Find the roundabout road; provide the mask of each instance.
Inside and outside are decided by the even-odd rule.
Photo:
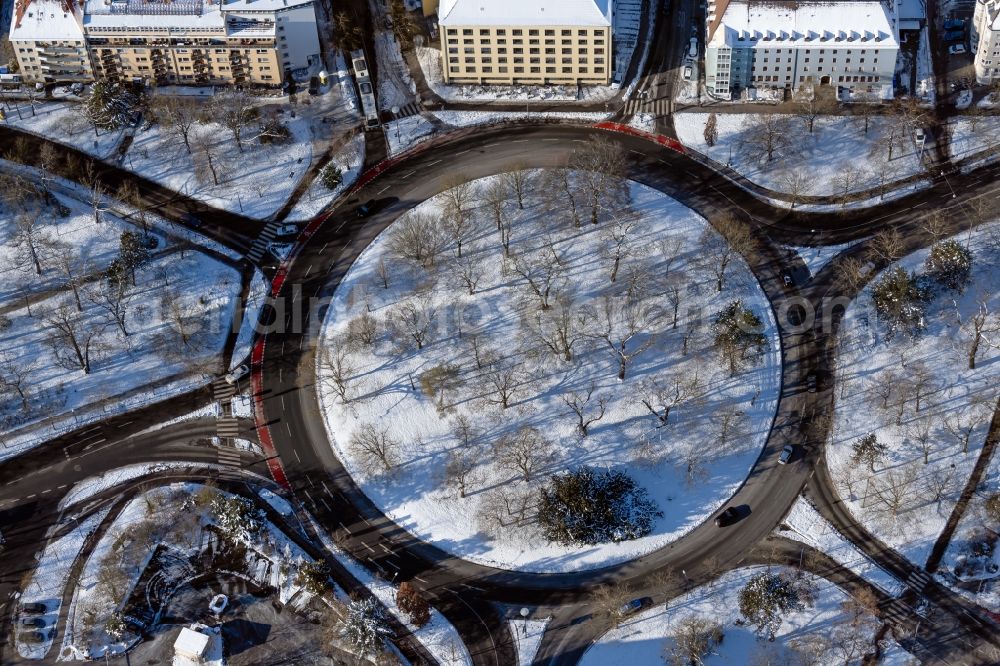
[[[685,571],[693,581],[707,577],[706,559],[715,570],[734,567],[779,524],[814,470],[826,432],[811,423],[824,392],[808,394],[804,380],[820,361],[823,341],[819,333],[782,330],[784,378],[774,428],[757,462],[731,503],[751,506],[751,516],[723,531],[706,522],[669,546],[632,561],[601,569],[563,574],[538,574],[501,570],[464,561],[410,535],[390,520],[359,490],[332,451],[314,390],[314,349],[329,300],[352,263],[380,232],[406,211],[444,190],[457,173],[468,181],[519,167],[540,168],[564,165],[569,154],[596,131],[590,128],[548,126],[483,131],[417,152],[396,163],[332,212],[299,250],[278,284],[276,326],[258,342],[258,403],[290,487],[327,530],[336,533],[352,554],[392,579],[413,579],[460,630],[478,664],[512,664],[511,635],[493,602],[551,606],[584,603],[595,585],[625,581],[638,590],[649,586],[649,577],[657,571]],[[683,155],[640,138],[614,134],[629,156],[629,177],[673,197],[710,220],[724,212],[737,212],[758,231],[759,249],[746,259],[778,312],[794,297],[819,299],[833,283],[809,285],[808,293],[784,287],[779,277],[784,269],[803,270],[778,244],[836,243],[869,235],[883,226],[912,224],[915,211],[946,197],[949,205],[973,196],[994,195],[983,173],[953,177],[951,182],[969,181],[960,199],[953,201],[950,186],[943,182],[887,206],[841,214],[801,214],[771,207]],[[581,623],[568,633],[561,654],[577,654],[595,635],[597,623]],[[777,453],[787,443],[797,444],[806,455],[794,465],[777,466]],[[359,219],[353,214],[354,202],[378,199],[383,208],[371,218]],[[554,653],[553,662],[571,662]]]
[[[705,560],[725,569],[734,566],[779,523],[806,483],[819,453],[809,436],[807,415],[814,412],[818,395],[806,392],[805,378],[819,358],[816,336],[782,331],[784,377],[775,425],[761,455],[731,503],[751,506],[751,516],[723,531],[706,522],[671,545],[627,563],[596,570],[562,574],[541,574],[506,571],[464,561],[416,538],[385,517],[356,486],[332,451],[315,394],[314,349],[330,297],[351,265],[376,236],[404,212],[444,190],[457,172],[469,181],[521,166],[535,168],[564,165],[569,154],[596,131],[587,128],[543,127],[480,133],[415,153],[364,186],[354,197],[334,211],[300,249],[280,284],[275,317],[286,326],[264,336],[260,367],[262,414],[292,490],[327,530],[337,533],[352,554],[392,578],[413,579],[462,632],[478,664],[506,664],[512,661],[509,630],[489,601],[513,604],[556,605],[584,602],[595,585],[623,580],[640,590],[657,570],[685,571],[694,581],[706,574]],[[784,288],[779,277],[788,260],[775,241],[800,243],[814,238],[802,228],[822,230],[827,243],[869,234],[872,227],[893,218],[901,224],[908,216],[876,209],[856,216],[810,214],[806,228],[801,215],[767,206],[681,154],[638,137],[613,135],[629,153],[630,178],[663,192],[710,219],[736,207],[759,229],[760,249],[747,259],[776,309],[799,292]],[[786,443],[798,444],[806,454],[797,464],[777,466],[777,454]],[[371,218],[357,219],[352,203],[376,198],[385,206]],[[945,184],[910,198],[932,200]]]

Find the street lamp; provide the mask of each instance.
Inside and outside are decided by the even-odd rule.
[[[527,619],[530,613],[529,609],[523,606],[520,610],[520,615],[523,621],[522,628],[522,635],[527,636],[527,631],[526,627],[527,623]]]
[[[952,193],[952,199],[956,198],[956,194],[953,187],[951,186],[950,181],[947,176],[945,171],[943,170],[942,169],[941,173],[949,187]]]

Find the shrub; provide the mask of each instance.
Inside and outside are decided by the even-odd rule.
[[[343,181],[343,174],[341,168],[331,162],[326,165],[322,170],[320,174],[321,182],[330,190],[336,189]]]
[[[927,292],[919,283],[915,275],[908,273],[899,266],[888,271],[875,285],[872,292],[872,299],[877,313],[883,320],[889,329],[890,335],[899,329],[913,335],[919,333],[925,326],[924,314],[927,300]]]
[[[793,581],[788,577],[769,572],[754,575],[739,593],[739,606],[740,612],[747,622],[753,626],[758,635],[772,640],[782,621],[782,613],[804,609],[805,605]]]
[[[714,338],[714,345],[721,355],[723,360],[728,366],[731,374],[736,374],[746,365],[760,357],[767,348],[768,344],[761,319],[739,300],[733,300],[716,315],[712,327]]]
[[[321,562],[308,562],[301,565],[297,571],[296,584],[313,594],[321,595],[327,591],[329,587],[329,572],[325,564]]]
[[[648,499],[645,489],[638,487],[632,478],[619,470],[596,470],[586,465],[565,474],[552,476],[549,486],[541,489],[538,513],[538,520],[546,539],[565,545],[584,544],[590,545],[607,542],[619,542],[642,537],[650,533],[655,519],[663,515],[654,502]]]
[[[925,262],[925,271],[928,277],[940,286],[950,290],[962,291],[969,282],[973,261],[971,252],[959,243],[953,240],[947,240],[938,243],[933,246]]]
[[[428,603],[423,597],[418,589],[408,582],[403,582],[399,588],[396,599],[397,607],[409,616],[411,622],[418,627],[422,627],[430,621],[430,609]]]

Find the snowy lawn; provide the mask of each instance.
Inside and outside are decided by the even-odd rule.
[[[884,118],[871,118],[868,134],[864,133],[863,121],[847,116],[821,116],[815,121],[814,132],[810,134],[803,120],[795,116],[773,116],[777,122],[773,157],[769,162],[757,138],[767,134],[757,128],[767,114],[716,114],[718,137],[713,147],[707,144],[704,135],[705,124],[710,114],[685,112],[674,115],[675,130],[681,142],[722,164],[729,164],[745,177],[763,187],[785,193],[798,189],[798,196],[842,194],[844,190],[857,191],[877,187],[922,171],[917,147],[908,135],[894,145],[890,161],[888,148],[880,142],[889,128]],[[789,178],[809,174],[796,188],[789,185]]]
[[[403,107],[414,99],[416,88],[401,53],[400,48],[391,31],[385,30],[378,30],[375,34],[374,44],[377,60],[378,94],[378,102],[380,111],[389,111],[394,107]]]
[[[77,425],[202,385],[219,369],[217,357],[228,335],[239,290],[239,272],[199,252],[188,250],[159,256],[141,265],[136,272],[136,287],[128,285],[121,300],[104,279],[80,287],[80,312],[71,289],[27,306],[15,299],[3,314],[9,322],[0,332],[4,376],[25,378],[23,398],[16,392],[5,394],[0,406],[0,426],[5,433],[14,433],[5,439],[0,458],[10,457],[48,437],[61,428]],[[84,372],[80,357],[88,364],[89,372]],[[79,358],[73,346],[74,338],[80,351]]]
[[[24,587],[19,603],[43,603],[47,612],[42,616],[50,628],[56,623],[62,603],[64,588],[67,584],[72,567],[88,536],[96,530],[110,509],[104,508],[97,511],[81,522],[76,522],[74,528],[63,536],[48,543],[42,553],[38,563],[28,583]],[[21,631],[17,631],[17,652],[23,657],[33,659],[42,659],[52,646],[53,632],[49,631],[48,639],[37,644],[21,640]]]
[[[581,86],[578,91],[577,86],[550,85],[495,85],[445,84],[441,67],[441,53],[439,48],[417,47],[416,53],[427,84],[436,94],[447,102],[505,101],[528,102],[600,102],[611,98],[618,92],[618,86]]]
[[[830,665],[854,662],[873,647],[873,639],[880,623],[866,614],[857,618],[840,605],[850,598],[833,584],[804,573],[801,581],[812,590],[813,601],[802,610],[785,613],[774,642],[757,639],[751,627],[734,624],[740,619],[739,592],[754,575],[769,571],[762,566],[729,571],[712,584],[698,588],[670,602],[669,607],[657,606],[629,619],[607,633],[586,651],[579,666],[603,666],[607,664],[627,664],[642,665],[662,663],[664,650],[671,650],[675,644],[671,634],[687,618],[702,618],[722,625],[723,641],[703,660],[706,666],[726,664],[739,665],[754,663],[800,663],[795,656],[797,649],[820,658],[809,663]],[[798,576],[794,570],[775,567],[770,572]]]
[[[96,135],[92,125],[87,121],[81,104],[62,102],[36,102],[32,114],[32,105],[26,101],[19,101],[20,114],[13,108],[6,111],[6,124],[37,134],[45,138],[63,143],[102,159],[106,159],[114,154],[124,134],[124,130],[102,130]]]
[[[975,370],[968,369],[971,319],[980,309],[980,299],[991,313],[1000,308],[1000,273],[995,268],[999,250],[997,223],[955,238],[972,249],[973,263],[970,285],[961,293],[937,290],[925,310],[925,329],[912,338],[902,330],[889,338],[885,321],[878,320],[872,301],[872,282],[847,309],[840,337],[834,421],[826,451],[829,467],[846,505],[868,530],[919,566],[923,565],[979,455],[1000,390],[1000,351],[984,343],[979,352]],[[866,458],[855,461],[854,450],[860,439],[873,432],[885,453],[874,456],[874,474]],[[927,249],[903,258],[898,265],[908,271],[922,272]]]
[[[389,155],[395,156],[432,137],[436,127],[420,115],[414,115],[384,123],[385,132],[389,145]]]
[[[288,128],[290,135],[286,142],[267,144],[245,138],[254,134],[252,129],[245,130],[242,152],[238,147],[230,131],[216,123],[193,126],[190,155],[181,140],[158,124],[137,133],[123,166],[170,189],[193,197],[210,205],[258,219],[267,219],[284,205],[308,169],[312,158],[310,121],[302,116],[291,118],[289,111],[276,114]]]
[[[783,522],[791,527],[791,531],[778,529],[775,534],[801,542],[813,547],[887,593],[894,596],[903,592],[905,585],[879,567],[870,560],[830,525],[805,498],[800,497],[793,506]]]
[[[437,111],[432,114],[446,124],[456,127],[461,127],[485,124],[519,121],[556,120],[587,124],[601,122],[610,115],[603,113],[561,112],[501,112],[479,111]]]
[[[258,328],[260,313],[266,299],[270,294],[269,283],[264,275],[259,269],[255,269],[243,306],[242,317],[239,330],[230,363],[230,371],[242,364],[250,355],[254,336]]]
[[[365,145],[365,138],[363,133],[359,133],[350,139],[332,158],[330,163],[336,165],[341,169],[343,180],[333,191],[324,185],[318,174],[286,219],[287,222],[297,222],[310,220],[321,212],[341,194],[352,186],[360,174],[364,163]]]
[[[949,138],[949,155],[957,161],[987,150],[995,150],[1000,144],[997,132],[1000,128],[1000,119],[993,117],[960,117],[950,118],[948,122]]]
[[[810,273],[810,277],[814,277],[831,261],[838,255],[861,241],[854,241],[849,243],[829,246],[817,246],[813,247],[803,246],[799,247],[793,246],[786,246],[788,250],[795,252],[806,266]]]
[[[394,236],[402,226],[441,219],[447,193],[421,204],[377,239],[352,266],[332,301],[322,337],[318,369],[321,398],[335,452],[364,490],[391,518],[415,534],[460,557],[507,568],[537,571],[581,570],[623,561],[664,546],[702,522],[734,493],[756,459],[771,427],[780,379],[780,345],[769,304],[746,265],[736,257],[720,294],[717,290],[711,260],[698,243],[707,223],[687,208],[649,188],[633,183],[627,187],[637,214],[634,225],[621,234],[623,251],[616,282],[612,282],[611,235],[630,222],[604,220],[577,228],[545,207],[551,199],[537,172],[530,172],[524,211],[507,198],[501,218],[510,221],[510,253],[520,259],[506,263],[491,212],[480,201],[466,213],[470,221],[460,261],[450,240],[433,267],[425,268],[393,257]],[[583,464],[628,472],[663,512],[648,536],[635,540],[581,547],[547,543],[537,531],[530,508],[546,477]],[[717,313],[737,298],[762,319],[767,349],[759,363],[733,375],[720,363],[707,326]],[[571,361],[543,346],[536,328],[554,326],[517,267],[538,284],[550,276],[552,313],[563,312],[573,344]],[[376,473],[352,437],[369,432],[384,433],[390,441],[390,472]],[[533,469],[524,473],[512,459],[501,465],[490,451],[493,446],[515,447],[533,432],[545,435],[532,454]],[[638,335],[624,344],[629,366],[623,382],[618,379],[619,361],[599,336],[607,319],[613,340],[632,324]],[[472,458],[465,498],[442,474],[460,452]],[[604,416],[583,436],[566,400],[583,401],[592,388],[592,400],[581,407],[590,419],[604,404]],[[642,401],[677,401],[663,428]],[[480,194],[504,177],[498,176],[470,184]],[[468,423],[468,444],[460,446],[456,428]],[[463,274],[477,282],[473,296],[462,282]],[[409,344],[413,331],[423,336],[422,348]],[[387,288],[380,278],[380,266],[390,267]],[[680,305],[676,321],[672,316],[672,294]],[[512,390],[504,406],[502,385]],[[374,325],[374,335],[364,336],[365,325]],[[417,237],[434,235],[425,228]]]
[[[532,664],[539,647],[549,620],[522,620],[518,619],[508,621],[510,631],[515,640],[517,646],[519,666],[528,666]]]

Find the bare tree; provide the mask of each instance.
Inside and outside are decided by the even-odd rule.
[[[721,411],[715,420],[714,431],[715,439],[721,452],[728,452],[733,444],[746,437],[747,431],[747,418],[744,412],[731,407]]]
[[[468,239],[472,229],[471,208],[474,194],[473,185],[468,181],[456,180],[451,183],[443,195],[445,200],[444,213],[444,226],[456,248],[456,254],[458,258],[462,258],[462,251],[463,243]]]
[[[820,117],[830,113],[834,110],[830,102],[825,98],[813,96],[798,103],[798,117],[803,123],[810,134],[814,132],[815,121]]]
[[[185,146],[188,154],[192,153],[191,139],[192,133],[201,113],[201,106],[185,96],[169,95],[158,95],[154,97],[153,112],[164,127],[176,138],[181,140]]]
[[[127,337],[131,334],[128,329],[128,316],[131,311],[132,300],[134,293],[131,283],[126,275],[109,272],[106,278],[97,282],[87,293],[89,300],[100,309],[104,311],[118,328],[123,337]]]
[[[643,387],[643,392],[647,397],[642,399],[643,404],[651,414],[655,416],[661,426],[667,425],[672,410],[679,405],[687,401],[696,399],[701,396],[702,386],[698,376],[696,372],[692,377],[684,377],[676,376],[669,378],[665,381],[648,380]]]
[[[851,165],[845,165],[836,174],[833,179],[833,187],[839,194],[842,199],[841,204],[845,208],[849,201],[848,196],[857,189],[862,180],[863,174],[862,170]]]
[[[716,289],[720,292],[724,289],[727,272],[732,262],[742,255],[749,254],[756,246],[756,241],[748,225],[744,224],[729,213],[725,213],[711,222],[716,230],[707,229],[702,233],[699,242],[703,262],[711,269],[716,278]]]
[[[95,345],[98,329],[86,322],[70,303],[63,301],[44,314],[43,320],[52,332],[50,340],[58,359],[70,367],[76,366],[86,374],[91,373],[91,353]]]
[[[444,471],[446,482],[458,489],[459,497],[465,498],[468,487],[472,481],[472,476],[481,458],[481,453],[479,449],[479,439],[481,435],[466,416],[458,415],[452,423],[452,435],[457,439],[458,444],[448,455]]]
[[[29,400],[31,388],[31,376],[37,365],[37,358],[18,358],[8,353],[3,353],[0,357],[0,389],[15,392],[21,401],[22,412],[28,413],[30,407]]]
[[[447,237],[444,233],[437,219],[424,213],[412,212],[393,224],[389,242],[389,250],[397,256],[427,268],[435,268],[439,255],[443,252],[447,242]]]
[[[905,244],[901,234],[896,228],[888,228],[877,233],[870,241],[868,247],[868,255],[871,260],[881,262],[885,264],[890,264],[896,261],[901,257],[905,251]]]
[[[19,250],[18,263],[27,263],[33,266],[35,273],[40,276],[42,272],[41,255],[45,248],[50,246],[52,242],[47,232],[40,223],[41,219],[37,210],[28,210],[17,214],[14,219],[13,230],[11,237],[11,242]]]
[[[973,432],[983,424],[986,418],[986,412],[983,408],[983,403],[979,399],[975,399],[967,407],[960,409],[953,409],[945,419],[944,424],[946,429],[962,446],[962,453],[967,455]]]
[[[579,202],[579,189],[573,178],[573,172],[567,168],[557,168],[546,171],[546,182],[543,189],[552,197],[547,199],[551,213],[561,217],[567,215],[575,228],[582,227],[582,221]]]
[[[352,401],[351,390],[357,371],[351,362],[349,354],[342,345],[335,347],[324,346],[319,352],[318,365],[321,382],[331,388],[344,405]]]
[[[519,209],[524,210],[524,200],[530,188],[533,179],[531,173],[523,165],[517,165],[511,171],[504,173],[502,177],[505,183],[507,191],[511,193],[515,196]]]
[[[539,300],[540,307],[544,310],[549,309],[551,296],[563,273],[563,266],[560,258],[551,246],[526,256],[512,255],[508,262],[508,266],[522,279],[524,283]]]
[[[584,336],[585,322],[583,311],[576,305],[572,292],[562,291],[555,296],[553,307],[548,310],[539,310],[524,314],[523,322],[529,333],[555,355],[567,362],[573,361],[573,346]]]
[[[852,296],[858,294],[868,281],[869,272],[867,263],[853,256],[849,256],[839,260],[836,265],[837,271],[837,283],[840,288],[846,292],[845,295]]]
[[[622,209],[630,203],[629,189],[626,179],[627,169],[624,151],[620,144],[611,141],[604,137],[591,137],[582,148],[577,150],[571,155],[569,165],[575,171],[591,224],[597,224],[602,212]]]
[[[467,290],[469,295],[474,295],[485,270],[481,262],[474,258],[467,256],[452,262],[452,273],[457,283]]]
[[[929,419],[920,419],[911,424],[907,429],[907,437],[918,446],[922,454],[924,465],[929,464],[929,456],[933,448],[933,440],[932,436],[931,423]]]
[[[180,295],[167,291],[163,297],[163,301],[166,305],[166,317],[170,326],[180,338],[185,348],[192,348],[197,333],[201,327],[200,317],[201,313],[198,308],[184,303]]]
[[[960,322],[962,334],[968,341],[967,353],[968,369],[972,370],[976,368],[977,357],[984,342],[991,347],[1000,348],[1000,341],[993,340],[992,336],[1000,331],[1000,323],[995,314],[988,309],[987,297],[980,295],[977,299],[977,309],[971,316]]]
[[[577,429],[581,436],[586,437],[590,426],[604,417],[608,400],[604,397],[598,397],[595,406],[592,411],[588,406],[591,402],[596,386],[592,381],[586,393],[579,391],[573,391],[561,396],[562,400],[570,409],[577,419]]]
[[[397,306],[394,313],[394,321],[401,332],[413,340],[417,350],[421,350],[428,341],[436,322],[437,316],[436,310],[427,299],[420,298],[409,300]]]
[[[743,127],[743,139],[742,148],[749,158],[757,162],[763,160],[770,164],[776,155],[790,144],[791,129],[789,120],[784,116],[776,114],[751,114],[746,117]]]
[[[387,428],[379,429],[371,424],[362,424],[352,435],[348,444],[348,448],[361,466],[365,473],[372,474],[379,472],[390,473],[400,464],[399,453],[399,444],[389,436]]]
[[[230,131],[239,151],[243,153],[244,133],[249,124],[259,116],[258,110],[254,104],[254,100],[245,90],[231,89],[215,95],[212,99],[212,117]]]
[[[664,661],[670,666],[703,666],[706,657],[716,654],[715,650],[722,642],[724,634],[722,625],[712,619],[689,616],[680,621],[670,635],[670,639],[664,651]]]
[[[514,432],[506,434],[496,442],[494,453],[499,464],[506,469],[519,473],[525,482],[530,482],[538,469],[549,462],[554,453],[552,443],[536,429],[531,427],[523,427]]]
[[[487,491],[482,497],[477,514],[477,523],[484,532],[491,535],[495,538],[502,536],[508,540],[512,537],[508,534],[504,535],[504,531],[511,527],[527,523],[531,516],[531,510],[535,495],[529,487],[505,484]]]
[[[660,310],[642,301],[635,302],[623,297],[605,295],[602,300],[601,310],[592,313],[588,318],[592,320],[594,328],[591,335],[605,342],[618,364],[618,380],[624,381],[629,363],[655,343],[654,328],[662,318]]]
[[[485,393],[484,400],[489,403],[496,405],[503,409],[508,409],[514,396],[522,386],[525,380],[522,366],[508,357],[492,361],[483,374],[483,380]]]
[[[611,583],[602,585],[595,589],[591,596],[591,605],[599,614],[607,616],[613,626],[617,626],[626,616],[623,610],[625,606],[632,598],[632,588],[626,583]]]
[[[370,347],[374,344],[378,337],[378,323],[375,317],[366,310],[361,313],[349,321],[347,332],[347,344],[353,348],[363,348]]]
[[[871,166],[871,172],[875,178],[880,197],[884,197],[889,192],[889,187],[897,177],[899,172],[895,164],[888,159],[883,153],[878,153],[868,161]]]
[[[508,186],[508,179],[504,177],[495,177],[490,180],[486,187],[482,195],[483,201],[490,212],[496,225],[497,231],[501,230],[502,222],[507,215],[507,208],[510,201],[511,192]]]
[[[195,135],[195,154],[196,160],[195,167],[197,175],[201,181],[207,180],[206,176],[211,175],[213,184],[217,186],[220,184],[219,173],[221,166],[221,156],[214,140],[214,136],[206,132]]]
[[[637,237],[641,237],[643,216],[632,208],[613,215],[612,220],[602,230],[603,253],[611,263],[610,280],[613,284],[617,278],[621,262],[640,250],[640,245],[636,241]]]
[[[378,278],[378,282],[382,287],[384,289],[388,289],[390,284],[391,272],[383,257],[380,257],[376,265],[375,271]]]
[[[797,205],[802,202],[803,198],[809,194],[812,188],[814,180],[813,176],[804,170],[798,169],[789,169],[782,174],[779,180],[790,204],[790,207],[793,211]]]
[[[874,498],[878,501],[872,506],[884,517],[887,524],[894,524],[905,509],[907,500],[913,497],[913,486],[917,477],[917,472],[913,465],[908,464],[896,468],[884,471],[880,474],[872,477],[871,488]]]

